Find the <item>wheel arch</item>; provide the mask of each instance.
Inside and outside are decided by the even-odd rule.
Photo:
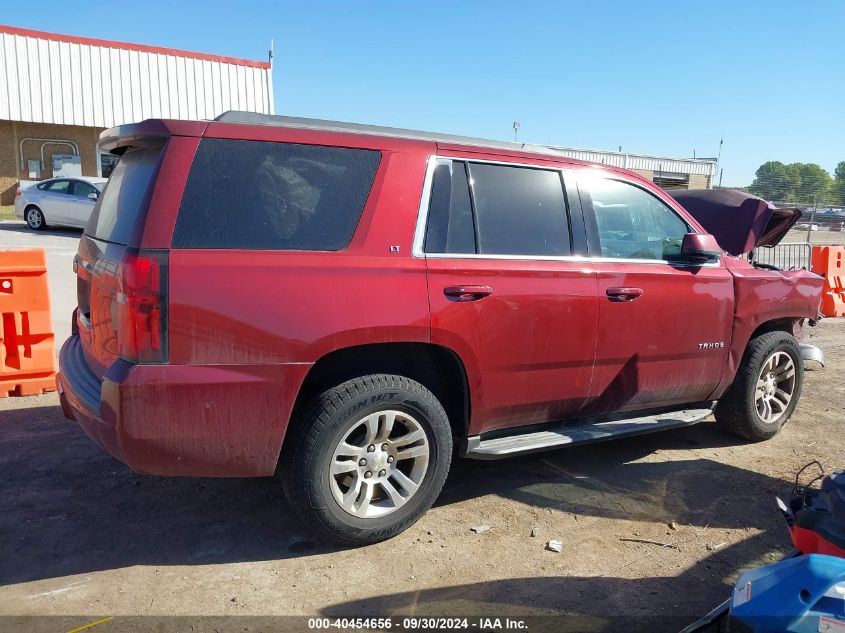
[[[458,438],[467,434],[471,412],[471,400],[466,369],[460,357],[451,349],[431,343],[408,342],[404,343],[378,343],[345,347],[327,353],[316,361],[307,374],[299,390],[291,415],[291,424],[295,424],[299,413],[315,395],[347,380],[371,374],[394,374],[404,376],[420,383],[432,392],[442,404],[448,416],[454,437]]]
[[[804,319],[801,317],[780,317],[763,322],[758,325],[752,332],[745,343],[744,348],[747,348],[751,340],[760,335],[768,332],[781,331],[785,332],[793,336],[797,339],[800,328],[800,322]]]
[[[768,332],[781,331],[791,335],[797,339],[800,338],[801,323],[807,316],[778,316],[758,323],[749,333],[742,335],[737,334],[737,322],[734,323],[734,332],[722,379],[719,385],[708,398],[708,400],[717,400],[723,397],[733,382],[750,342],[760,335]]]
[[[27,214],[30,210],[34,209],[38,211],[41,215],[42,219],[42,228],[48,225],[46,216],[43,209],[36,203],[31,202],[26,204],[23,210],[23,220],[28,224],[27,218]]]

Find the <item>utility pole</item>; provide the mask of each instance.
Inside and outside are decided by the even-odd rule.
[[[813,207],[811,214],[810,221],[808,225],[807,232],[807,242],[810,243],[811,239],[811,234],[814,220],[817,209],[817,194],[814,194],[814,198]]]
[[[519,130],[521,126],[519,122],[514,120],[513,124],[514,140],[515,144],[517,141],[517,135]]]
[[[719,172],[719,183],[718,187],[721,188],[722,186],[722,175],[723,171],[721,167],[721,157],[722,149],[724,141],[723,136],[720,140],[718,152],[717,157],[717,161],[716,168]]]

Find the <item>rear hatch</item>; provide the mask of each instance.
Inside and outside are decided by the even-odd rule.
[[[84,355],[90,370],[101,377],[117,358],[121,357],[130,362],[163,362],[166,358],[166,303],[167,253],[162,251],[143,252],[139,249],[150,199],[166,145],[166,138],[141,139],[133,138],[130,145],[113,149],[121,156],[96,206],[82,237],[74,263],[77,279],[78,309],[76,323]]]

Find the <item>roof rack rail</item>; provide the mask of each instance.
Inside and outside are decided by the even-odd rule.
[[[349,132],[406,139],[476,146],[487,148],[536,153],[559,157],[565,157],[562,153],[545,146],[532,144],[501,141],[397,128],[327,120],[264,114],[240,111],[228,111],[213,119],[219,122],[266,125],[302,129],[337,132]]]

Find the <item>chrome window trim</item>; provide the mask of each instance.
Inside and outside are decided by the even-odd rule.
[[[433,178],[437,163],[441,159],[446,160],[470,162],[530,168],[560,172],[565,181],[566,176],[578,178],[573,168],[541,165],[506,161],[500,161],[463,156],[445,156],[434,154],[428,157],[412,247],[412,257],[422,259],[453,259],[562,262],[590,264],[607,263],[668,265],[679,268],[719,268],[721,262],[713,262],[702,264],[695,264],[665,260],[599,257],[588,257],[575,255],[563,256],[470,254],[471,253],[427,253],[423,250]],[[618,180],[642,189],[648,193],[654,194],[637,183],[621,174],[602,174],[600,177]],[[684,223],[690,224],[671,205],[667,205]],[[653,197],[666,204],[658,195]],[[597,166],[597,170],[604,170]]]
[[[539,256],[517,255],[494,255],[450,253],[427,253],[422,256],[428,259],[506,260],[562,262],[592,264],[611,264],[615,263],[632,264],[653,264],[670,265],[676,268],[719,268],[719,262],[710,262],[702,264],[697,264],[680,261],[645,259],[598,257],[574,256]]]
[[[425,174],[415,230],[412,246],[412,254],[414,258],[426,258],[426,254],[423,249],[428,215],[433,177],[439,157],[436,155],[431,155],[427,160],[426,170]]]

